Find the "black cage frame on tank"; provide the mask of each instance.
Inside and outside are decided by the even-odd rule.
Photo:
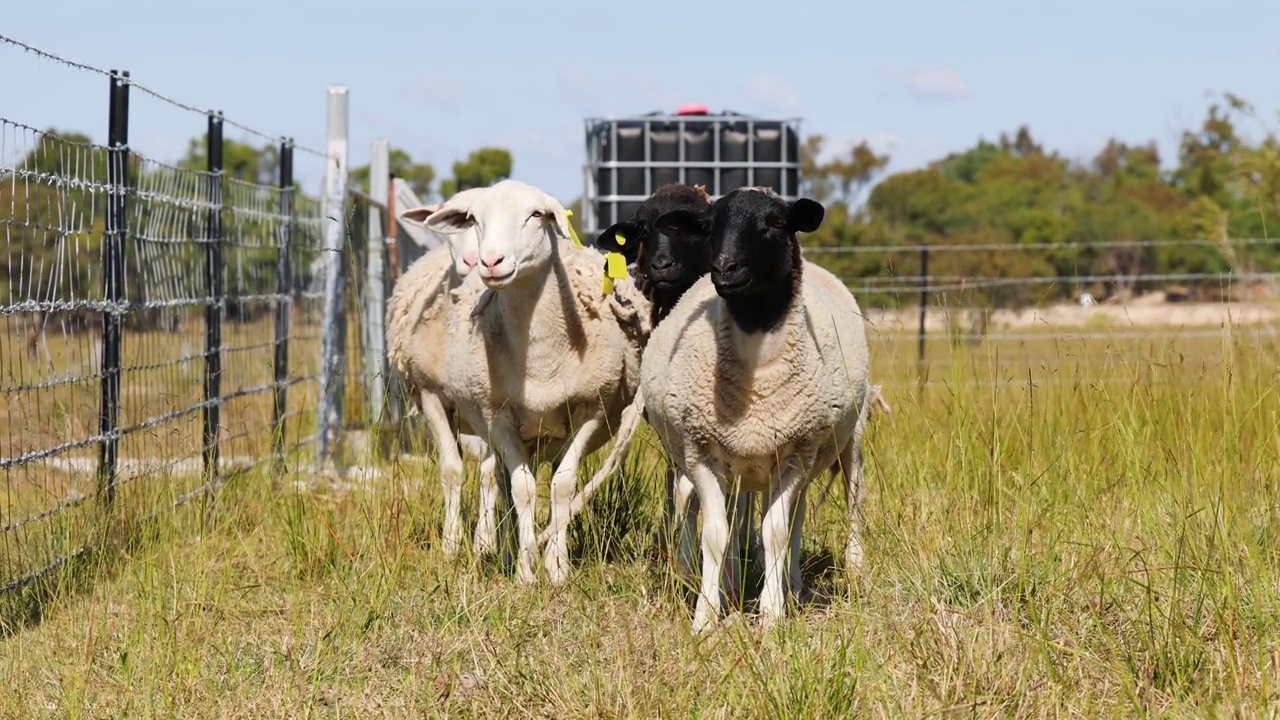
[[[584,168],[583,233],[594,234],[616,222],[631,218],[641,203],[658,187],[671,181],[704,186],[714,200],[740,187],[765,186],[773,189],[790,202],[801,196],[800,143],[800,118],[766,118],[727,111],[720,114],[669,114],[656,112],[645,115],[586,119],[587,162]]]

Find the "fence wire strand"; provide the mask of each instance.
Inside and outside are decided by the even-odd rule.
[[[67,67],[109,77],[111,72],[82,62],[72,60],[51,52],[46,51],[6,35],[0,34],[0,43],[10,45],[48,61],[52,61]],[[205,116],[211,109],[196,107],[141,84],[131,78],[127,80],[130,87],[175,108]],[[273,143],[281,141],[281,137],[268,134],[251,127],[229,119],[224,119],[224,123],[258,139]],[[328,155],[321,151],[304,145],[294,144],[295,150],[323,159],[328,160]]]

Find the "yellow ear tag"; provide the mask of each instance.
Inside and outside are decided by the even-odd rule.
[[[579,249],[583,249],[584,247],[579,238],[572,224],[566,219],[566,225],[569,232],[569,238],[574,246]],[[573,216],[573,211],[566,209],[565,213],[567,219]]]
[[[625,257],[620,252],[606,252],[606,267],[603,288],[605,294],[612,293],[614,286],[614,280],[627,278]],[[626,237],[619,233],[615,233],[615,240],[619,246],[626,246]]]

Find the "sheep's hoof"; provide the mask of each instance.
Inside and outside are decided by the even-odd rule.
[[[567,580],[569,572],[569,565],[566,553],[553,546],[548,549],[545,559],[545,565],[550,583],[554,585],[558,585],[562,584]]]
[[[526,551],[520,553],[520,557],[516,570],[516,576],[518,581],[524,584],[529,585],[536,583],[537,577],[533,562],[530,553]]]
[[[860,542],[856,537],[851,537],[845,552],[845,563],[847,571],[855,571],[860,569],[863,563],[864,557],[864,552]]]
[[[705,635],[716,626],[716,616],[719,612],[704,605],[701,599],[696,607],[692,627],[692,633],[695,635]]]
[[[459,543],[457,539],[452,537],[445,537],[441,543],[442,552],[446,558],[452,558],[457,554],[459,547]]]
[[[492,527],[488,527],[476,531],[473,538],[473,548],[475,553],[479,555],[486,555],[495,552],[497,548],[496,535]]]

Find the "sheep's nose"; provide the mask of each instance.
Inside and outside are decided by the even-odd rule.
[[[737,262],[731,258],[723,257],[719,257],[712,263],[712,271],[718,274],[727,274],[736,271],[739,267]]]
[[[483,258],[481,260],[481,264],[485,267],[492,270],[502,263],[505,258],[501,254],[487,259]]]
[[[662,270],[666,270],[672,267],[673,263],[673,259],[669,256],[660,256],[654,258],[651,263],[652,269],[661,271]]]

